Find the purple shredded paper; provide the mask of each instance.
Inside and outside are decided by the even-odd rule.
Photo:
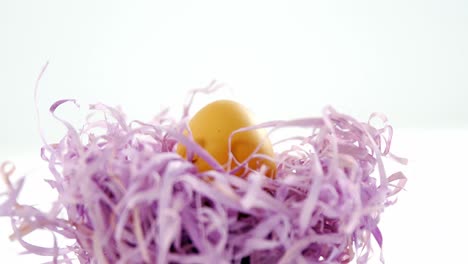
[[[173,119],[164,111],[150,122],[128,121],[120,109],[98,104],[90,106],[90,118],[83,128],[77,129],[64,120],[55,117],[67,127],[67,133],[58,143],[44,145],[40,155],[47,162],[54,179],[47,182],[59,195],[51,211],[43,212],[30,205],[18,204],[17,198],[23,186],[24,178],[15,183],[9,182],[14,169],[11,163],[3,163],[0,172],[8,188],[5,201],[0,204],[0,216],[11,218],[13,233],[10,237],[22,245],[27,253],[50,256],[52,263],[125,263],[347,263],[354,259],[359,263],[366,263],[372,250],[370,240],[374,239],[381,248],[384,237],[378,226],[381,213],[396,200],[395,195],[405,186],[406,178],[401,172],[387,174],[382,159],[402,163],[406,160],[397,157],[390,152],[393,129],[382,115],[372,115],[370,119],[379,119],[385,124],[380,129],[370,125],[372,120],[361,122],[330,107],[325,108],[321,117],[269,122],[245,129],[265,128],[271,133],[289,127],[307,127],[310,134],[284,139],[281,144],[290,143],[288,149],[276,153],[277,175],[275,179],[266,178],[260,170],[242,178],[223,171],[220,164],[183,132],[186,128],[191,102],[197,92],[210,92],[212,88],[193,92],[180,120]],[[25,242],[23,236],[40,229],[74,240],[74,245],[61,245],[56,242],[52,249]],[[199,173],[194,165],[174,152],[175,145],[180,141],[192,152],[207,160],[215,170]],[[74,100],[60,100],[49,109],[53,113],[64,103],[74,103]],[[104,117],[96,119],[97,113]]]

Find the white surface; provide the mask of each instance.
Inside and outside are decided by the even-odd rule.
[[[467,178],[462,157],[467,149],[468,105],[465,101],[468,97],[468,1],[433,1],[414,0],[376,1],[264,1],[20,1],[7,0],[0,3],[0,160],[13,159],[24,172],[36,168],[40,144],[34,110],[33,93],[34,82],[45,61],[51,62],[41,84],[38,103],[44,129],[49,141],[61,137],[63,130],[48,114],[47,109],[53,101],[64,98],[77,98],[85,111],[86,104],[98,101],[121,105],[131,117],[146,120],[165,106],[179,107],[188,89],[204,86],[214,79],[230,85],[223,93],[244,103],[262,120],[318,115],[324,105],[331,104],[340,110],[365,119],[373,111],[385,112],[397,129],[394,151],[410,158],[408,191],[402,194],[399,203],[386,212],[383,219],[386,263],[459,263],[465,260],[462,244],[467,235],[465,206],[460,203],[466,199]],[[36,258],[16,257],[16,247],[2,239],[0,243],[2,258],[8,263],[30,263],[41,262]],[[74,119],[79,116],[73,107],[66,107],[60,114]],[[0,240],[9,233],[4,220],[0,219]],[[29,198],[38,196],[33,187]],[[196,102],[202,105],[209,97]]]
[[[468,181],[466,169],[466,151],[468,147],[468,129],[436,130],[403,130],[395,136],[394,152],[406,155],[409,159],[409,166],[404,170],[409,179],[405,191],[399,194],[399,202],[384,213],[382,224],[382,231],[384,235],[384,254],[388,263],[464,263],[466,259],[466,239],[468,235],[468,217],[466,203],[468,196],[466,188]]]

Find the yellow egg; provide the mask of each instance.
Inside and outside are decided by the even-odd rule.
[[[219,100],[209,104],[196,113],[189,122],[189,126],[194,140],[216,159],[228,172],[234,169],[251,155],[260,144],[262,144],[256,154],[262,154],[273,158],[274,154],[271,143],[263,130],[251,130],[234,134],[231,140],[231,152],[238,162],[228,162],[229,142],[229,138],[232,132],[242,128],[255,125],[252,117],[248,110],[240,104],[229,100]],[[262,165],[265,165],[267,169],[266,176],[274,178],[276,173],[276,166],[273,161],[263,158],[254,158],[249,161],[247,168],[243,167],[235,174],[241,177],[246,171],[246,169],[255,170],[259,170]],[[200,172],[212,169],[206,161],[200,158],[196,158],[192,160]],[[186,159],[186,150],[184,145],[178,144],[176,151]]]

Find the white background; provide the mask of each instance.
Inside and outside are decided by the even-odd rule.
[[[409,182],[397,205],[386,210],[383,217],[384,251],[387,263],[459,263],[466,261],[464,244],[468,235],[466,208],[467,193],[466,150],[468,146],[468,34],[468,1],[436,1],[277,1],[25,1],[1,0],[0,8],[0,161],[8,159],[16,162],[20,171],[38,175],[43,166],[37,153],[41,143],[38,132],[33,96],[35,79],[47,60],[50,64],[40,84],[38,104],[43,128],[49,141],[58,140],[64,131],[50,116],[47,109],[57,99],[76,98],[82,110],[66,107],[59,115],[74,120],[79,118],[78,111],[85,111],[87,104],[99,101],[114,105],[121,105],[131,118],[146,120],[165,107],[179,110],[189,89],[205,86],[215,79],[228,85],[218,96],[228,96],[243,103],[252,110],[261,121],[319,115],[323,106],[330,104],[340,110],[365,120],[372,111],[386,113],[396,130],[395,152],[410,159],[410,165],[405,169]],[[17,256],[18,248],[5,238],[10,232],[6,220],[0,219],[0,253],[5,263],[37,263],[43,259]],[[44,195],[48,188],[35,178],[38,187],[30,189],[26,195],[31,199]],[[198,106],[212,99],[209,95],[197,101]]]

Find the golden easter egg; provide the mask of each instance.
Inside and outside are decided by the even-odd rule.
[[[236,102],[228,100],[218,100],[207,105],[194,115],[188,124],[194,140],[222,165],[224,169],[228,172],[238,168],[239,164],[247,160],[253,154],[259,154],[273,158],[274,154],[271,143],[266,134],[262,129],[249,130],[233,134],[231,140],[231,151],[236,161],[229,162],[229,138],[233,132],[239,129],[256,125],[252,116],[246,108],[240,104]],[[242,177],[247,171],[254,170],[259,171],[262,166],[266,167],[265,175],[274,179],[276,172],[276,165],[272,160],[261,157],[253,157],[247,164],[247,166],[241,167],[235,174]],[[204,160],[200,158],[196,158],[192,160],[200,172],[211,170],[211,166]],[[186,158],[187,155],[185,145],[178,144],[176,151],[180,155]],[[255,151],[259,146],[259,150]]]

